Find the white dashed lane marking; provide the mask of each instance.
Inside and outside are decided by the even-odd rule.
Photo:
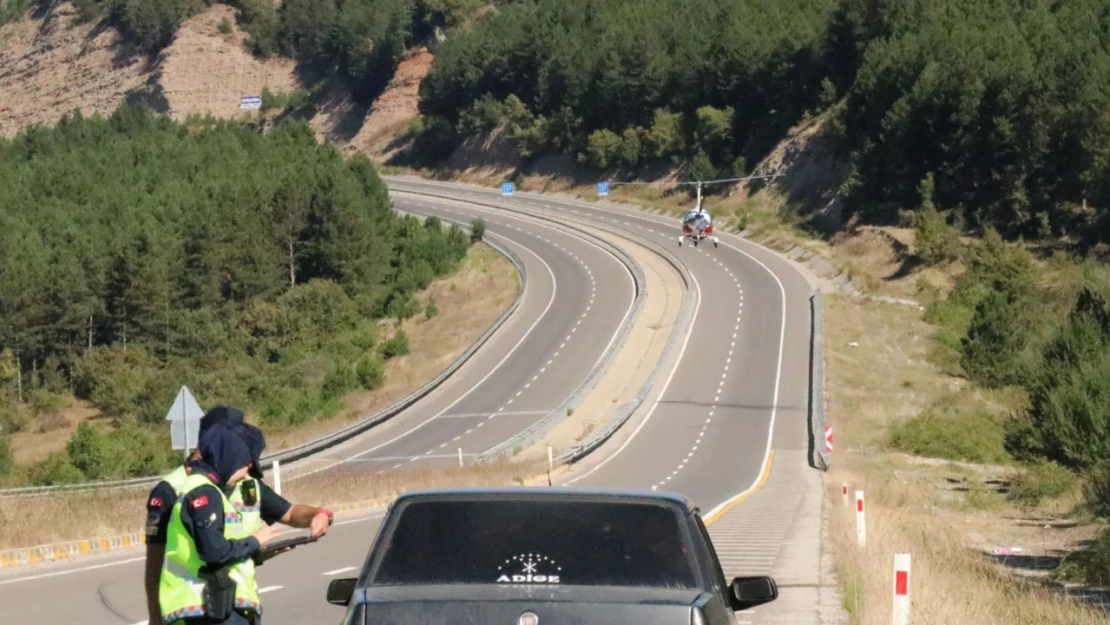
[[[519,227],[494,221],[492,224],[499,227],[511,228],[530,236],[538,238],[570,254],[585,270],[590,281],[591,293],[588,305],[560,346],[561,351],[574,334],[592,308],[596,294],[596,282],[591,269],[573,252],[567,249],[560,244],[541,235],[524,230]],[[512,404],[515,399],[520,396],[524,389],[528,389],[558,356],[561,352],[557,351],[541,370],[528,383],[503,405],[498,409],[497,413],[503,412],[507,406]],[[475,428],[480,428],[488,421],[496,416],[496,414],[490,414],[473,428],[469,429],[462,435],[454,438],[452,442],[457,442],[464,436],[471,434]],[[408,462],[415,462],[421,459],[421,456],[413,456]],[[423,456],[431,455],[436,450],[427,450]],[[403,465],[399,464],[392,468],[398,468]],[[452,215],[454,211],[444,211]],[[465,456],[474,454],[462,454]],[[446,443],[439,447],[444,447]]]
[[[738,290],[740,299],[740,305],[737,311],[737,318],[732,341],[713,403],[706,419],[690,451],[681,461],[675,471],[651,487],[653,491],[671,481],[687,464],[697,450],[711,422],[728,376],[732,355],[739,329],[743,302],[743,292],[738,279],[732,273],[728,272]],[[729,271],[720,260],[714,259],[719,266],[726,271]],[[697,250],[707,254],[704,250]]]

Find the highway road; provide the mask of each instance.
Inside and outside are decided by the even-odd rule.
[[[338,480],[377,471],[458,465],[458,450],[462,448],[464,461],[514,435],[558,406],[582,381],[611,345],[621,325],[630,322],[636,286],[629,269],[608,250],[572,232],[566,232],[551,225],[500,214],[493,216],[435,200],[394,197],[395,208],[404,212],[469,223],[475,216],[485,217],[488,234],[503,238],[526,266],[527,290],[518,313],[469,361],[437,391],[397,417],[355,439],[312,458],[300,472],[324,470]]]
[[[759,482],[773,445],[776,452],[806,450],[808,442],[806,422],[808,396],[809,284],[786,260],[734,236],[721,234],[721,246],[677,247],[678,220],[622,209],[517,194],[512,205],[565,218],[608,223],[671,246],[695,277],[699,298],[694,321],[674,359],[675,367],[662,375],[660,390],[649,399],[646,417],[637,418],[560,482],[581,486],[617,486],[677,491],[689,496],[706,511],[723,506]],[[33,614],[37,621],[79,616],[82,623],[137,623],[143,620],[140,561],[136,553],[0,576],[0,611],[16,610],[14,622]],[[337,576],[354,575],[374,537],[378,518],[371,515],[343,520],[324,541],[282,556],[260,572],[268,623],[338,622],[344,612],[323,602],[327,583]],[[391,189],[441,193],[497,204],[502,201],[496,190],[478,190],[449,184],[386,179]],[[391,458],[425,453],[420,443],[391,453]],[[425,211],[431,204],[426,200],[397,207]],[[586,263],[597,275],[599,256]],[[458,214],[471,214],[452,204],[445,209]],[[497,219],[508,223],[509,213],[499,209]],[[493,401],[472,412],[496,409]],[[534,251],[542,240],[526,243]],[[458,396],[458,386],[443,394]],[[475,363],[471,375],[486,364]],[[586,248],[574,247],[576,254],[586,253]]]
[[[309,462],[300,462],[283,482],[311,471],[328,479],[369,479],[379,470],[458,465],[457,449],[463,448],[464,460],[510,437],[560,404],[579,385],[613,341],[620,326],[630,320],[636,288],[630,270],[609,251],[587,237],[547,224],[508,215],[485,215],[488,236],[497,237],[522,260],[528,278],[520,308],[483,347],[444,384],[402,414]],[[25,618],[56,620],[79,613],[83,624],[135,623],[145,619],[141,581],[142,562],[135,556],[88,560],[74,567],[64,563],[40,565],[29,571],[20,569],[0,575],[0,622],[21,622]],[[477,212],[435,200],[394,198],[397,210],[468,222]],[[327,542],[348,557],[361,539]],[[285,569],[287,560],[270,569]],[[56,597],[58,588],[64,588],[64,597]]]

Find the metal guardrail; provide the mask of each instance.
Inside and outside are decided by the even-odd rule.
[[[811,305],[810,389],[809,406],[810,437],[822,470],[829,470],[829,456],[824,443],[825,428],[827,424],[825,381],[823,305],[820,290],[815,290],[810,299]]]
[[[568,408],[580,402],[594,388],[626,341],[643,304],[647,292],[646,279],[640,266],[624,250],[604,239],[598,237],[581,227],[570,224],[569,221],[553,222],[554,227],[575,233],[610,251],[632,274],[636,292],[631,311],[620,327],[616,336],[602,356],[578,386],[557,406],[541,418],[507,439],[475,455],[475,462],[487,462],[511,453],[516,447],[527,447],[540,438],[566,417]],[[551,221],[550,217],[526,209],[470,199],[461,199],[434,191],[397,188],[398,191],[453,200],[500,210],[505,210],[545,221]],[[597,227],[593,224],[588,224],[592,229]]]
[[[527,280],[527,273],[523,263],[516,253],[497,240],[504,238],[487,234],[483,241],[510,260],[520,275],[518,291],[512,303],[493,324],[450,365],[434,378],[399,401],[380,411],[344,428],[294,447],[263,456],[262,463],[267,468],[272,468],[274,460],[284,464],[313,455],[364,432],[402,412],[434,390],[475,354],[508,319],[518,308],[522,298]],[[163,476],[150,476],[122,480],[63,485],[6,489],[0,490],[0,498],[7,497],[34,496],[55,492],[76,492],[94,490],[124,489],[156,484]]]

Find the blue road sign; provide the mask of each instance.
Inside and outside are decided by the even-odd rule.
[[[607,196],[609,191],[609,186],[607,182],[599,182],[597,186],[599,195],[603,196]]]
[[[504,182],[501,187],[503,196],[512,196],[514,189],[514,184],[511,182]]]

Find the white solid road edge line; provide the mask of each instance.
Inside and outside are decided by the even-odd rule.
[[[357,569],[358,567],[353,566],[350,566],[330,571],[324,573],[321,575],[327,576],[331,576],[346,572]]]

